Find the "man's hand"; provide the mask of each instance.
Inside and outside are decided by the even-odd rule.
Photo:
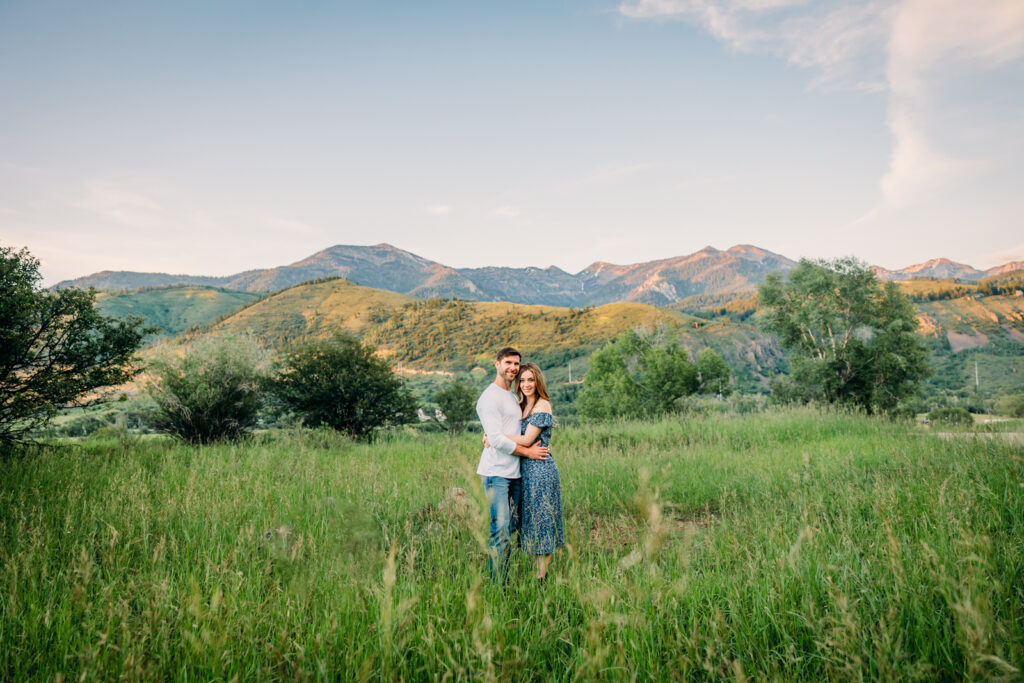
[[[530,459],[539,460],[545,460],[549,459],[549,448],[544,446],[536,445],[528,447],[524,447],[522,455]]]

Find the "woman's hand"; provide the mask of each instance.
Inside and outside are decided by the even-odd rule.
[[[487,433],[483,434],[482,441],[483,445],[485,448],[489,448],[490,444],[487,435],[485,434]]]

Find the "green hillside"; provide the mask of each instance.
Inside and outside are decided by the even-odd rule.
[[[441,299],[422,300],[387,291],[360,286],[338,279],[294,286],[257,301],[212,325],[188,331],[180,340],[186,343],[200,336],[220,332],[253,335],[272,350],[296,342],[329,336],[340,330],[351,333],[374,345],[419,383],[428,384],[447,381],[447,374],[425,375],[434,372],[465,372],[479,365],[489,369],[493,352],[510,343],[547,370],[552,382],[563,384],[578,381],[586,371],[588,358],[595,349],[628,329],[643,327],[675,338],[693,354],[709,346],[716,348],[731,365],[742,389],[759,390],[768,378],[785,366],[776,342],[749,326],[726,321],[707,321],[679,312],[636,303],[617,303],[594,308],[575,309],[545,306]]]
[[[954,299],[925,302],[916,304],[921,333],[930,336],[946,336],[956,351],[959,337],[973,337],[976,341],[975,345],[983,345],[988,335],[1004,335],[1011,330],[1024,331],[1024,297],[999,295],[993,296],[976,295]],[[972,343],[965,340],[964,344]]]
[[[209,287],[189,285],[155,288],[146,288],[129,292],[101,291],[97,297],[97,308],[106,315],[121,317],[133,315],[141,317],[150,325],[161,329],[156,337],[175,336],[193,327],[206,325],[257,299],[260,295],[256,293],[232,291]]]
[[[513,343],[524,352],[550,354],[569,347],[594,347],[635,326],[655,327],[663,324],[674,329],[703,323],[689,316],[643,304],[623,303],[580,309],[501,303],[482,303],[443,299],[432,299],[407,304],[367,331],[367,339],[392,353],[397,360],[413,363],[485,363],[494,349]]]
[[[356,285],[345,279],[329,279],[289,287],[257,301],[207,328],[190,333],[187,337],[215,332],[252,335],[271,348],[278,349],[297,341],[328,336],[342,330],[362,337],[367,325],[377,324],[387,318],[391,311],[416,300],[408,295]]]
[[[123,312],[140,314],[168,329],[187,329],[179,339],[185,342],[216,331],[252,335],[273,350],[299,341],[325,337],[344,330],[374,345],[430,396],[431,387],[448,381],[448,373],[464,373],[478,366],[489,370],[491,353],[511,343],[546,370],[561,399],[572,401],[593,350],[625,331],[639,326],[676,340],[693,355],[708,346],[720,352],[732,369],[738,391],[764,391],[769,378],[786,370],[785,357],[775,341],[757,328],[757,298],[748,297],[718,304],[697,317],[677,310],[636,303],[620,303],[577,309],[546,306],[439,299],[424,300],[393,292],[359,286],[340,278],[297,285],[257,299],[250,294],[191,287],[172,288],[105,297],[100,306],[119,304]],[[990,392],[1005,393],[1023,385],[1017,368],[1024,370],[1024,296],[972,294],[968,296],[916,302],[922,333],[929,343],[936,372],[931,384],[935,391],[965,391],[973,377],[973,360],[979,360],[979,372]],[[929,300],[933,295],[916,281],[912,285]],[[225,317],[222,311],[231,304],[243,306]],[[214,308],[212,301],[221,301],[224,308]]]

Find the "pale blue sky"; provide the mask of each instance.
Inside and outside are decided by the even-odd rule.
[[[292,262],[330,245],[387,242],[451,266],[555,265],[573,272],[596,260],[628,264],[747,242],[796,258],[849,255],[893,269],[942,255],[983,268],[1024,257],[1024,4],[1017,0],[650,0],[492,3],[488,2],[65,2],[0,0],[0,244],[28,248],[41,259],[47,284],[105,269],[220,275]]]

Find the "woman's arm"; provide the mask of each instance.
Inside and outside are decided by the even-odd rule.
[[[543,429],[533,424],[528,424],[525,435],[507,435],[509,439],[513,440],[515,443],[526,446],[533,444],[538,438]],[[551,405],[549,401],[542,399],[537,402],[532,412],[541,412],[551,414]]]
[[[510,439],[519,445],[528,446],[533,444],[539,437],[541,430],[542,429],[532,424],[528,424],[525,435],[505,435]]]
[[[526,434],[522,435],[504,435],[518,445],[529,446],[535,442],[539,436],[541,429],[532,424],[527,426]],[[486,432],[482,440],[485,447],[489,447],[490,445]]]

